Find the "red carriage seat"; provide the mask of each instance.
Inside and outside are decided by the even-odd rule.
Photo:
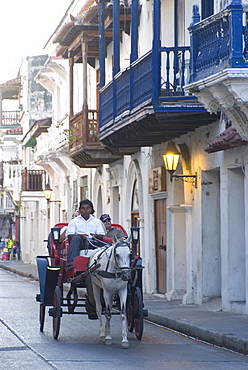
[[[125,235],[125,236],[129,236],[128,235],[126,231],[121,225],[117,224],[112,224],[113,227],[121,229]]]

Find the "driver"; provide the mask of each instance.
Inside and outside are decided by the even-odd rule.
[[[86,199],[81,201],[79,205],[79,216],[76,217],[69,222],[67,230],[67,236],[70,243],[70,249],[68,257],[68,268],[73,268],[73,259],[79,255],[79,250],[90,248],[90,245],[97,246],[95,247],[102,246],[101,242],[94,241],[93,238],[101,240],[105,234],[105,231],[102,222],[97,218],[93,216],[94,210],[93,204],[90,200]]]

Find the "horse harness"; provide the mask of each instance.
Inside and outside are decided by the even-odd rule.
[[[125,274],[131,270],[130,268],[122,267],[118,267],[118,264],[116,258],[116,253],[114,253],[114,257],[116,266],[114,268],[119,270],[115,272],[108,272],[109,264],[112,256],[113,250],[112,248],[109,255],[107,263],[106,268],[107,269],[103,270],[94,271],[94,274],[96,274],[102,277],[107,278],[114,278],[114,279],[118,278],[122,278],[124,274]],[[99,260],[103,254],[104,252],[105,254],[106,250],[105,248],[98,256],[96,260],[93,262],[97,263],[97,259]],[[118,247],[115,247],[114,250],[115,252],[115,249]]]

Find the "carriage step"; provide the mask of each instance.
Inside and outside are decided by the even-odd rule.
[[[49,316],[53,316],[51,317],[56,318],[57,314],[57,308],[55,307],[53,307],[48,310]],[[61,314],[60,316],[61,318],[63,313],[61,309]]]
[[[97,320],[98,318],[99,317],[95,314],[88,314],[88,318],[91,320]]]
[[[148,317],[148,309],[143,309],[143,317]]]
[[[51,307],[53,308],[49,308],[48,313],[49,311],[49,316],[56,317],[56,307]]]

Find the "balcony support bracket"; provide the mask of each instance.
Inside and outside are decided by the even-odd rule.
[[[220,111],[224,112],[231,121],[233,125],[243,140],[248,140],[248,127],[247,123],[248,117],[248,70],[245,68],[230,68],[211,76],[188,85],[185,89],[187,91],[194,94],[204,106],[211,114]]]

